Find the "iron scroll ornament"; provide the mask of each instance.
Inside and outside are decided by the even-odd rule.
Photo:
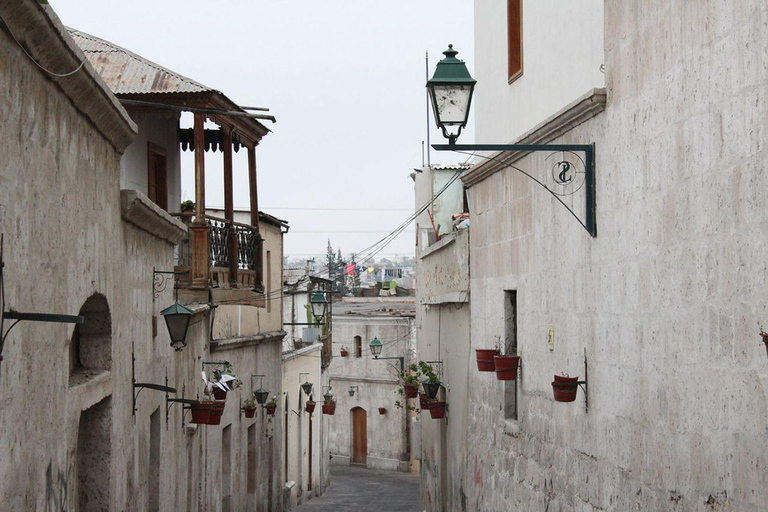
[[[549,193],[563,206],[592,237],[597,237],[596,218],[595,181],[595,144],[456,144],[452,144],[435,144],[431,146],[437,151],[451,151],[492,161],[502,166],[511,168],[523,174],[535,182]],[[527,152],[570,153],[584,153],[584,159],[578,158],[578,162],[583,162],[583,184],[578,186],[579,190],[586,183],[585,198],[585,220],[581,219],[560,197],[572,195],[577,191],[566,193],[559,193],[554,189],[547,186],[542,180],[538,179],[528,172],[503,160],[506,153],[529,153]],[[579,181],[568,173],[572,172],[578,177],[578,167],[574,169],[575,161],[562,158],[557,163],[558,173],[548,172],[557,185],[559,180],[563,182],[559,186],[567,185]],[[497,155],[488,156],[477,154],[479,152],[493,152]],[[567,160],[568,166],[558,164]]]

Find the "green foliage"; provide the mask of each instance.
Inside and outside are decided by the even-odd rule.
[[[182,212],[192,211],[195,209],[195,205],[194,201],[190,200],[186,200],[182,202],[181,203],[180,207]]]

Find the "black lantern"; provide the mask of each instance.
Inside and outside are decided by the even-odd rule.
[[[191,310],[177,302],[160,312],[160,314],[164,316],[171,341],[171,346],[177,351],[182,350],[187,344],[186,338],[188,329],[192,314]]]
[[[427,86],[431,100],[436,122],[441,129],[444,136],[449,140],[449,144],[454,144],[462,129],[467,124],[474,87],[476,82],[470,75],[464,62],[455,56],[459,53],[450,45],[444,53],[445,58],[438,62],[433,77],[427,82]]]
[[[310,301],[313,316],[318,323],[321,323],[321,319],[325,317],[327,309],[328,302],[323,291],[315,291],[312,295]]]
[[[253,392],[256,400],[258,404],[263,405],[267,400],[269,395],[269,391],[263,388],[259,388]]]
[[[350,386],[348,392],[350,397],[353,397],[355,393],[356,390],[358,390],[358,386]]]
[[[307,396],[308,396],[312,393],[313,385],[313,384],[308,381],[300,385],[303,391],[304,391]]]
[[[374,357],[378,357],[381,353],[383,347],[382,342],[377,338],[379,337],[374,337],[374,338],[369,345],[370,349],[371,352]]]

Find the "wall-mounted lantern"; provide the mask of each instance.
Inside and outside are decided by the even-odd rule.
[[[259,377],[260,381],[259,388],[253,391],[254,396],[258,404],[263,405],[265,404],[267,400],[269,395],[269,391],[263,388],[262,385],[264,375],[255,375],[255,374],[251,376],[251,386],[253,389],[253,377]]]
[[[554,184],[552,188],[522,170],[512,167],[532,179],[560,202],[592,237],[596,237],[596,210],[595,195],[594,144],[455,144],[462,128],[466,126],[470,110],[473,92],[476,82],[469,73],[463,61],[456,58],[458,52],[450,45],[444,53],[445,58],[438,62],[433,77],[426,83],[436,123],[448,141],[447,145],[433,144],[433,149],[440,151],[454,151],[475,156],[504,164],[504,153],[517,152],[546,152],[563,154],[562,160],[555,162],[552,178]],[[559,195],[571,195],[585,184],[585,216],[583,220],[561,199]],[[567,160],[565,154],[572,154],[579,159],[579,165],[573,160]],[[483,156],[480,152],[500,152],[498,156]],[[577,153],[584,153],[584,159],[579,158]]]
[[[328,301],[325,296],[324,292],[318,290],[313,293],[310,300],[313,315],[315,319],[318,323],[323,323],[322,321],[326,315],[328,305]]]
[[[350,386],[348,392],[350,397],[353,397],[355,393],[356,390],[360,390],[358,386]]]
[[[302,391],[303,390],[307,396],[310,396],[312,392],[313,388],[313,384],[309,382],[308,381],[308,380],[301,384]],[[300,373],[300,379],[301,381],[303,375],[309,376],[309,373]]]
[[[160,314],[164,316],[171,341],[171,345],[176,351],[180,351],[187,346],[186,338],[192,314],[191,310],[177,302],[160,312]]]
[[[388,360],[398,360],[400,363],[400,374],[403,375],[404,373],[404,357],[400,356],[392,357],[379,357],[382,351],[383,346],[382,342],[377,337],[373,337],[375,338],[370,342],[369,347],[371,352],[375,359]]]

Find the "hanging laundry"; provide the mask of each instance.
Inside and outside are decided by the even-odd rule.
[[[351,264],[347,264],[346,267],[345,275],[354,275],[355,271],[355,265],[350,263]]]

